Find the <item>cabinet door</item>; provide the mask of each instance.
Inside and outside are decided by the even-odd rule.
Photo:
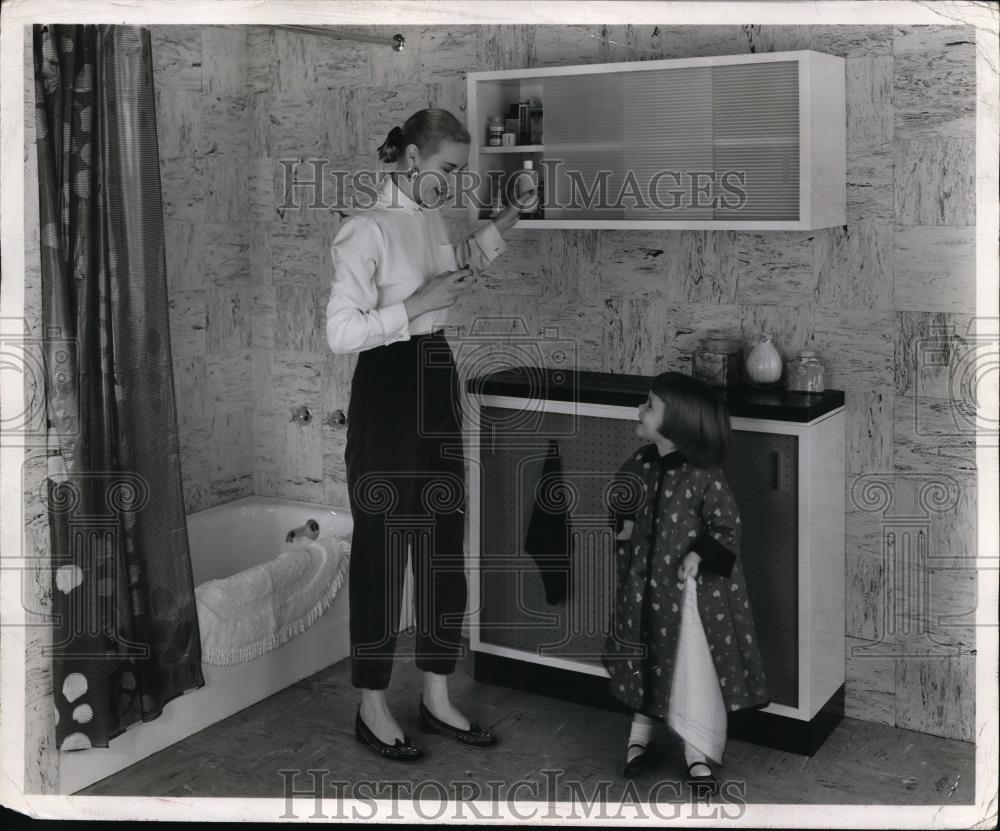
[[[794,60],[768,63],[712,67],[711,71],[714,168],[720,186],[714,219],[769,221],[799,221],[800,195],[799,63]]]
[[[627,455],[642,443],[635,435],[635,422],[557,413],[543,413],[531,434],[500,429],[511,421],[511,411],[487,406],[480,411],[483,428],[480,456],[481,489],[479,639],[484,643],[527,652],[541,659],[560,658],[599,666],[606,635],[610,630],[614,585],[614,543],[604,493]],[[550,435],[556,437],[563,474],[563,493],[547,490],[549,505],[558,502],[568,507],[567,541],[570,546],[568,597],[564,603],[548,604],[537,562],[524,551],[524,542],[536,501]]]
[[[740,509],[742,529],[740,553],[761,653],[773,702],[797,708],[799,695],[798,672],[800,659],[798,645],[799,621],[798,588],[798,440],[796,436],[734,430],[732,449],[723,469]]]
[[[677,220],[712,219],[712,119],[713,105],[710,67],[699,67],[565,76],[546,78],[543,85],[545,108],[545,161],[548,172],[546,219],[668,219]],[[704,193],[696,190],[709,181]]]

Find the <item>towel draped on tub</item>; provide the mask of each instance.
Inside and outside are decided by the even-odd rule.
[[[250,661],[290,640],[314,623],[332,603],[343,583],[349,562],[350,538],[325,537],[285,550],[273,560],[225,578],[207,581],[196,588],[195,592],[202,646],[202,662],[214,665],[228,665]]]

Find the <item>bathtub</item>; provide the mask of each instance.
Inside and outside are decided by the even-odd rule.
[[[109,743],[109,748],[60,753],[59,792],[70,795],[349,656],[348,595],[346,580],[330,607],[312,626],[286,643],[249,662],[227,666],[202,665],[205,686],[182,695],[167,704],[158,720],[133,725]],[[284,548],[286,533],[313,518],[320,524],[320,536],[349,534],[353,526],[349,510],[254,496],[188,515],[187,524],[195,585],[230,575],[275,558]]]

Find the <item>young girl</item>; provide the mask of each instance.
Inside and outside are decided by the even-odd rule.
[[[664,720],[683,740],[689,778],[713,792],[718,788],[711,763],[721,764],[726,738],[727,712],[765,705],[769,698],[739,556],[740,522],[738,507],[719,467],[731,440],[731,425],[724,405],[708,387],[690,376],[671,371],[655,377],[646,401],[640,407],[636,434],[651,442],[630,456],[618,474],[623,491],[633,491],[635,514],[625,508],[616,512],[618,545],[615,620],[605,648],[604,663],[611,675],[611,693],[635,711],[626,752],[625,776],[634,776],[642,770],[654,720]]]

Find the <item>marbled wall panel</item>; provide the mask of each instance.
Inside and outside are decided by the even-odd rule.
[[[845,397],[846,467],[848,475],[874,473],[892,470],[893,448],[894,408],[895,397],[890,389],[871,391],[854,391]]]
[[[205,223],[168,219],[164,219],[164,242],[168,297],[177,292],[193,291],[204,289],[206,285],[204,274]]]
[[[240,93],[246,90],[250,57],[249,42],[250,27],[238,25],[227,26],[206,26],[201,29],[202,51],[202,89],[207,92],[224,93]]]
[[[895,154],[892,142],[887,142],[882,146],[855,150],[850,148],[847,152],[846,169],[847,219],[849,226],[869,222],[886,224],[895,222],[894,172]]]
[[[206,294],[207,312],[207,329],[208,351],[212,354],[231,354],[237,351],[249,349],[251,342],[250,318],[251,314],[251,291],[249,287],[223,287],[209,290]]]
[[[737,53],[755,53],[792,51],[808,49],[846,57],[865,55],[891,54],[893,47],[893,30],[891,26],[807,25],[741,25]]]
[[[832,308],[849,309],[888,310],[893,307],[893,278],[894,226],[890,224],[863,224],[823,229],[815,232],[816,299],[819,306]]]
[[[830,388],[861,392],[881,389],[890,390],[893,383],[893,341],[894,315],[890,312],[817,308],[815,314],[815,341],[812,345],[823,358],[827,368],[827,383]]]
[[[584,299],[589,303],[596,303],[601,295],[599,258],[601,237],[600,232],[592,230],[568,230],[558,234],[541,234],[542,258],[540,280],[543,294],[547,296]]]
[[[599,232],[599,271],[601,292],[606,295],[611,293],[628,296],[663,293],[665,289],[667,261],[668,232],[656,230],[645,230],[628,231],[607,230]]]
[[[207,368],[205,356],[193,356],[185,358],[174,358],[173,369],[177,418],[180,428],[191,421],[198,422],[206,417],[206,400]]]
[[[208,317],[206,291],[173,292],[168,301],[172,356],[174,359],[207,354],[208,348],[207,333]]]
[[[946,225],[969,226],[975,224],[975,138],[943,140],[937,139],[901,141],[896,142],[895,185],[896,217],[900,225]]]
[[[165,88],[156,90],[156,115],[157,137],[160,160],[187,158],[201,153],[203,144],[203,116],[201,106],[202,93],[195,90]]]
[[[245,478],[252,469],[252,419],[252,415],[247,408],[218,408],[211,420],[211,437],[209,461],[209,467],[213,489],[221,486],[225,487],[235,480]]]
[[[252,401],[251,395],[252,385],[252,365],[250,348],[237,351],[229,351],[217,354],[210,354],[206,357],[207,399],[210,405],[210,410],[214,414],[230,405],[237,404],[249,405]]]
[[[276,284],[284,283],[317,287],[327,285],[328,276],[322,268],[324,257],[316,227],[310,224],[279,221],[270,223],[271,281]]]
[[[924,137],[963,138],[975,135],[975,36],[973,30],[964,27],[944,26],[901,26],[896,28],[893,38],[894,70],[894,134],[896,138],[906,140]]]
[[[539,65],[536,58],[537,50],[536,41],[548,27],[516,25],[485,25],[476,27],[476,52],[483,70],[515,69]]]
[[[895,722],[896,726],[921,732],[969,741],[974,741],[976,711],[975,678],[975,656],[962,655],[950,657],[934,657],[924,658],[906,657],[896,659],[895,686]]]
[[[815,250],[817,232],[774,232],[759,234],[738,232],[737,236],[738,278],[737,298],[742,304],[796,305],[814,302],[816,295]]]
[[[471,291],[500,291],[510,294],[540,295],[543,291],[543,273],[542,262],[545,239],[545,232],[513,229],[506,237],[507,251],[477,274]]]
[[[161,159],[160,165],[164,220],[171,219],[194,222],[206,220],[206,173],[202,160],[195,156],[175,159]]]
[[[248,205],[248,177],[244,159],[211,155],[203,159],[202,168],[205,179],[204,184],[204,218],[216,221],[245,221],[249,220]]]
[[[971,226],[896,226],[894,246],[894,278],[895,308],[899,311],[975,312],[976,285],[975,268],[975,228]]]
[[[910,396],[897,396],[895,408],[894,444],[894,465],[897,471],[953,473],[957,471],[972,471],[976,470],[975,451],[975,423],[973,416],[961,402],[937,399],[920,399]]]
[[[881,148],[893,140],[893,59],[890,55],[867,55],[847,58],[845,80],[846,104],[846,140],[849,153]]]
[[[973,319],[971,315],[956,315],[944,313],[897,311],[895,315],[895,386],[897,394],[915,396],[921,398],[964,399],[962,383],[975,363],[977,340],[975,333],[970,330]]]
[[[895,659],[889,656],[868,653],[862,650],[873,645],[857,638],[847,637],[848,651],[846,677],[845,716],[888,725],[895,725]]]
[[[608,370],[632,374],[652,375],[671,369],[690,371],[690,354],[697,349],[699,341],[709,330],[737,331],[739,324],[739,309],[735,304],[721,305],[677,304],[656,296],[642,298],[612,297],[606,303],[607,326],[605,340],[605,349],[609,363]]]
[[[201,94],[198,106],[200,110],[200,133],[197,137],[195,146],[201,155],[218,155],[230,159],[241,160],[250,155],[249,147],[251,132],[251,115],[253,114],[247,96],[214,92]]]
[[[250,222],[206,222],[201,230],[204,252],[202,256],[202,265],[201,278],[205,286],[225,287],[230,288],[250,286],[250,255],[252,227]]]
[[[203,90],[203,52],[202,35],[205,30],[203,26],[191,25],[158,25],[150,28],[154,82],[159,89]]]

